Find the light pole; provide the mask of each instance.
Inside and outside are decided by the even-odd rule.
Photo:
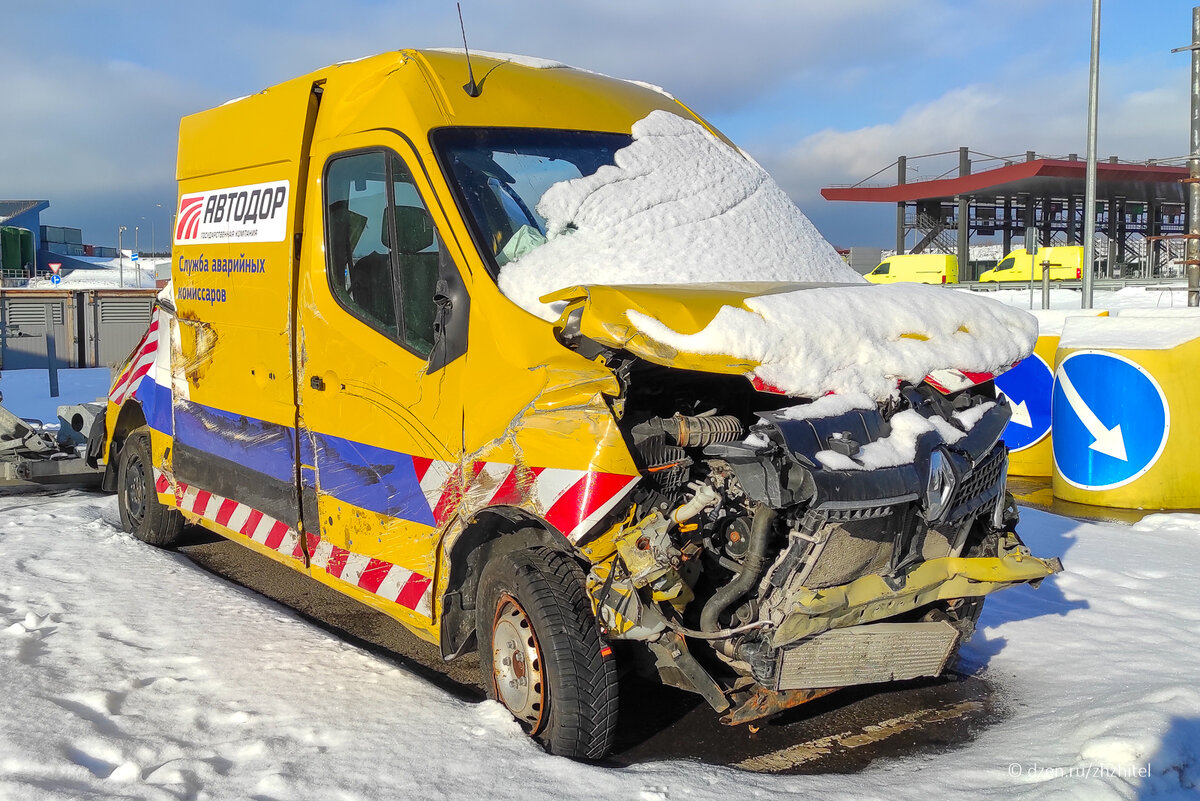
[[[134,253],[137,257],[137,261],[133,265],[138,288],[141,288],[141,271],[140,264],[136,263],[141,261],[140,251],[138,237],[139,226],[135,226],[135,244]]]
[[[122,289],[124,285],[123,279],[124,261],[122,242],[122,235],[127,229],[127,227],[122,225],[118,230],[118,248],[120,263],[119,284]]]

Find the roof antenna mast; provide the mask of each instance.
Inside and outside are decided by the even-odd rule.
[[[461,7],[461,3],[456,3],[464,45],[464,52],[467,64],[469,80],[463,87],[467,94],[471,97],[478,97],[481,93],[480,87],[477,85],[473,76],[463,21]]]

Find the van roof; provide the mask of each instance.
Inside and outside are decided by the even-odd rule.
[[[427,131],[447,125],[550,128],[628,133],[633,123],[657,109],[665,109],[705,124],[691,110],[658,88],[538,59],[500,54],[471,53],[470,63],[480,94],[471,98],[463,88],[468,79],[467,60],[461,51],[429,50],[401,50],[332,65],[181,119],[177,180],[293,159],[299,150],[309,98],[315,85],[323,85],[319,125],[340,135],[382,127],[397,130],[410,138],[419,151],[428,150]]]

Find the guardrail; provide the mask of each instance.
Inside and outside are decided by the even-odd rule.
[[[1129,287],[1151,287],[1160,285],[1165,289],[1187,284],[1185,277],[1178,278],[1141,278],[1095,279],[1092,287],[1097,290],[1117,290]],[[947,285],[952,287],[984,292],[1004,290],[1028,290],[1031,284],[1027,281],[987,282],[973,281]],[[1076,278],[1071,280],[1051,280],[1050,287],[1056,289],[1082,289],[1082,282]],[[1041,280],[1034,280],[1033,285],[1035,291],[1040,291],[1042,284]]]

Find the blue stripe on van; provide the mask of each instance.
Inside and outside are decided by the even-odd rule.
[[[312,441],[315,449],[319,490],[349,504],[384,515],[431,526],[435,525],[433,514],[419,484],[411,455],[325,434],[312,433]]]
[[[302,470],[302,483],[346,503],[387,516],[431,526],[435,525],[432,511],[420,487],[411,455],[330,435],[313,432],[301,440],[302,464],[319,466],[315,479],[311,470]],[[239,464],[277,480],[293,484],[296,479],[295,442],[294,428],[224,411],[189,401],[178,401],[174,413],[174,439],[195,449]],[[171,392],[146,376],[135,393],[152,428],[171,435]]]
[[[185,400],[176,400],[174,409],[175,439],[196,449],[239,464],[277,480],[294,484],[296,477],[295,437],[293,428],[217,409]]]

